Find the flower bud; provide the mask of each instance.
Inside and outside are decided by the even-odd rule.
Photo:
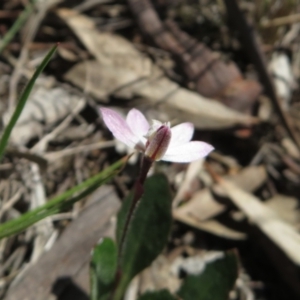
[[[171,130],[169,126],[165,125],[161,125],[157,130],[152,133],[151,134],[148,138],[146,145],[145,155],[154,161],[160,160],[163,157],[167,150],[171,139]]]

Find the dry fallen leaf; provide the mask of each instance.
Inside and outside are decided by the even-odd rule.
[[[206,188],[195,193],[189,202],[173,210],[173,217],[177,220],[199,229],[204,230],[217,235],[220,236],[233,239],[238,239],[245,238],[244,234],[231,229],[214,220],[207,220],[221,213],[226,209],[226,205],[220,203],[216,201],[210,189]],[[230,180],[247,191],[253,191],[263,184],[266,179],[266,172],[264,167],[260,166],[251,166],[246,168],[245,168],[240,172],[232,176],[227,176]],[[212,187],[215,193],[221,196],[226,196],[226,193],[220,184],[216,184]]]
[[[143,293],[147,291],[156,290],[167,289],[172,292],[176,292],[179,288],[181,283],[181,279],[171,270],[172,263],[167,257],[163,255],[159,255],[154,261],[149,268],[146,269],[139,275],[140,279],[140,293]]]
[[[186,173],[174,198],[172,204],[173,207],[177,207],[181,200],[182,201],[185,197],[185,195],[189,194],[191,190],[192,181],[194,180],[202,168],[203,164],[203,158],[202,160],[198,160],[191,163],[189,165],[187,169]]]
[[[291,225],[286,222],[273,210],[263,203],[255,196],[243,190],[233,183],[232,183],[227,180],[219,178],[218,180],[220,184],[226,191],[226,192],[233,202],[240,210],[244,212],[251,222],[252,222],[257,226],[296,264],[300,266],[300,235]]]
[[[140,52],[127,40],[115,34],[109,33],[102,33],[97,30],[93,20],[85,16],[68,9],[60,9],[56,12],[72,29],[90,52],[94,55],[97,61],[89,61],[78,63],[66,74],[65,78],[103,101],[112,95],[124,98],[132,98],[137,97],[146,99],[149,105],[159,105],[161,109],[165,109],[172,118],[176,117],[179,121],[183,119],[191,121],[199,128],[223,128],[232,126],[237,124],[250,125],[257,122],[257,119],[250,116],[239,113],[227,107],[216,101],[203,97],[196,93],[186,89],[182,88],[176,83],[168,79],[164,74],[160,68],[153,64],[151,60]]]
[[[194,194],[190,200],[184,205],[177,207],[174,211],[177,218],[183,215],[196,215],[196,218],[200,220],[200,221],[204,221],[222,212],[226,209],[226,206],[216,201],[211,191],[207,188],[199,191]],[[246,191],[250,192],[256,190],[259,186],[263,184],[267,177],[266,172],[264,167],[258,166],[251,166],[244,169],[240,172],[232,176],[228,176],[228,179],[236,184]],[[225,190],[218,184],[213,185],[213,189],[218,195],[222,196],[226,196]]]
[[[267,174],[266,170],[264,166],[248,166],[240,171],[239,173],[232,175],[230,175],[226,178],[244,190],[250,192],[254,191],[260,187],[266,180],[267,178]],[[213,186],[213,191],[219,195],[220,196],[226,196],[226,192],[223,190],[221,185],[217,184]]]
[[[188,218],[192,218],[201,222],[221,213],[226,209],[225,205],[221,204],[215,200],[213,195],[210,190],[206,188],[195,193],[191,199],[185,204],[181,206],[174,209],[173,214],[174,218],[178,220],[183,221]]]
[[[276,91],[277,95],[280,99],[285,110],[289,109],[292,91],[294,84],[294,80],[290,62],[288,56],[284,53],[273,53],[272,58],[269,65],[270,70],[273,77],[274,84]]]
[[[274,210],[282,219],[295,227],[295,228],[300,229],[299,224],[300,226],[300,214],[298,206],[298,199],[294,197],[290,197],[285,195],[279,194],[277,194],[271,198],[266,201],[265,204],[270,208]]]
[[[198,219],[195,215],[188,215],[180,214],[182,215],[175,214],[174,217],[182,222],[186,224],[194,227],[201,230],[208,232],[217,236],[229,239],[236,240],[242,240],[247,238],[246,234],[242,232],[237,231],[226,226],[216,220],[208,220],[202,221]]]

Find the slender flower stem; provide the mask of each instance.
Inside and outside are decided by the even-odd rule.
[[[153,160],[149,159],[148,157],[144,156],[142,161],[141,170],[134,187],[134,192],[133,197],[128,214],[127,215],[119,245],[119,255],[121,255],[123,250],[125,238],[128,231],[128,229],[131,219],[132,221],[133,214],[143,194],[144,190],[143,186],[148,173],[152,165],[153,161]]]
[[[154,161],[148,157],[146,156],[144,156],[143,159],[141,169],[139,176],[137,180],[143,186],[146,179],[148,173]]]
[[[114,294],[117,288],[122,276],[122,272],[120,262],[121,264],[121,258],[124,247],[126,236],[128,232],[129,226],[132,220],[134,213],[134,212],[138,205],[140,201],[143,194],[144,190],[143,186],[146,179],[148,173],[154,161],[148,157],[144,155],[142,162],[140,173],[136,181],[133,192],[133,197],[126,219],[120,240],[119,246],[118,257],[118,265],[115,280],[115,287],[111,297],[112,300],[115,295]]]

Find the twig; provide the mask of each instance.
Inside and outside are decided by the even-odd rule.
[[[36,225],[38,233],[39,233],[34,242],[34,248],[33,253],[31,258],[31,262],[35,262],[44,250],[52,235],[54,230],[51,219],[47,218],[40,222]],[[72,113],[67,117],[51,132],[42,138],[31,150],[40,153],[45,151],[48,145],[48,143],[67,127],[74,117],[74,115],[78,114],[85,105],[85,101],[83,99],[78,102]],[[31,163],[31,168],[33,175],[34,183],[32,195],[32,204],[35,208],[42,205],[46,203],[46,196],[44,187],[41,179],[39,166],[35,163]]]
[[[21,187],[7,202],[5,202],[1,208],[0,213],[0,219],[1,219],[4,213],[8,210],[19,200],[22,195],[24,191],[25,190]]]
[[[299,14],[294,14],[280,17],[270,20],[265,19],[261,21],[260,25],[265,28],[282,26],[285,25],[289,25],[291,24],[300,22],[300,14],[298,13]]]
[[[10,274],[15,273],[17,268],[20,264],[22,262],[23,258],[26,253],[26,248],[25,246],[21,246],[14,251],[0,268],[0,276],[2,277],[4,272],[10,269]]]
[[[111,140],[113,141],[102,141],[95,143],[87,145],[81,145],[73,148],[65,149],[58,151],[53,152],[49,152],[45,154],[45,158],[49,161],[54,161],[58,159],[60,159],[66,156],[73,155],[81,152],[85,152],[92,151],[98,149],[102,149],[112,147],[116,144],[115,140]]]
[[[35,225],[36,230],[38,234],[34,240],[34,247],[33,252],[31,256],[31,262],[35,262],[40,256],[43,253],[46,242],[53,232],[54,228],[51,220],[46,218],[40,222]],[[39,166],[35,163],[31,163],[32,180],[33,180],[31,196],[31,209],[34,209],[45,204],[47,200],[45,190],[41,176]]]
[[[49,142],[52,140],[66,128],[70,123],[73,120],[74,116],[80,112],[84,106],[86,102],[82,99],[81,99],[73,110],[70,115],[65,118],[55,129],[41,139],[31,150],[31,151],[36,152],[44,152]]]

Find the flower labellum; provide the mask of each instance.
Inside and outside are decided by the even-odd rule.
[[[148,138],[146,145],[145,155],[154,161],[155,160],[159,160],[163,157],[167,150],[171,139],[171,130],[169,126],[167,125],[161,125],[158,129],[151,134]]]
[[[154,161],[160,160],[185,163],[191,162],[202,158],[208,155],[214,148],[210,144],[199,141],[191,141],[194,132],[194,128],[193,124],[188,122],[177,125],[171,128],[170,127],[169,123],[164,124],[158,121],[154,120],[152,126],[150,126],[144,115],[137,109],[131,109],[127,115],[126,120],[119,114],[113,110],[106,108],[100,108],[100,109],[104,122],[115,138],[126,144],[129,147],[145,153],[145,156]]]

